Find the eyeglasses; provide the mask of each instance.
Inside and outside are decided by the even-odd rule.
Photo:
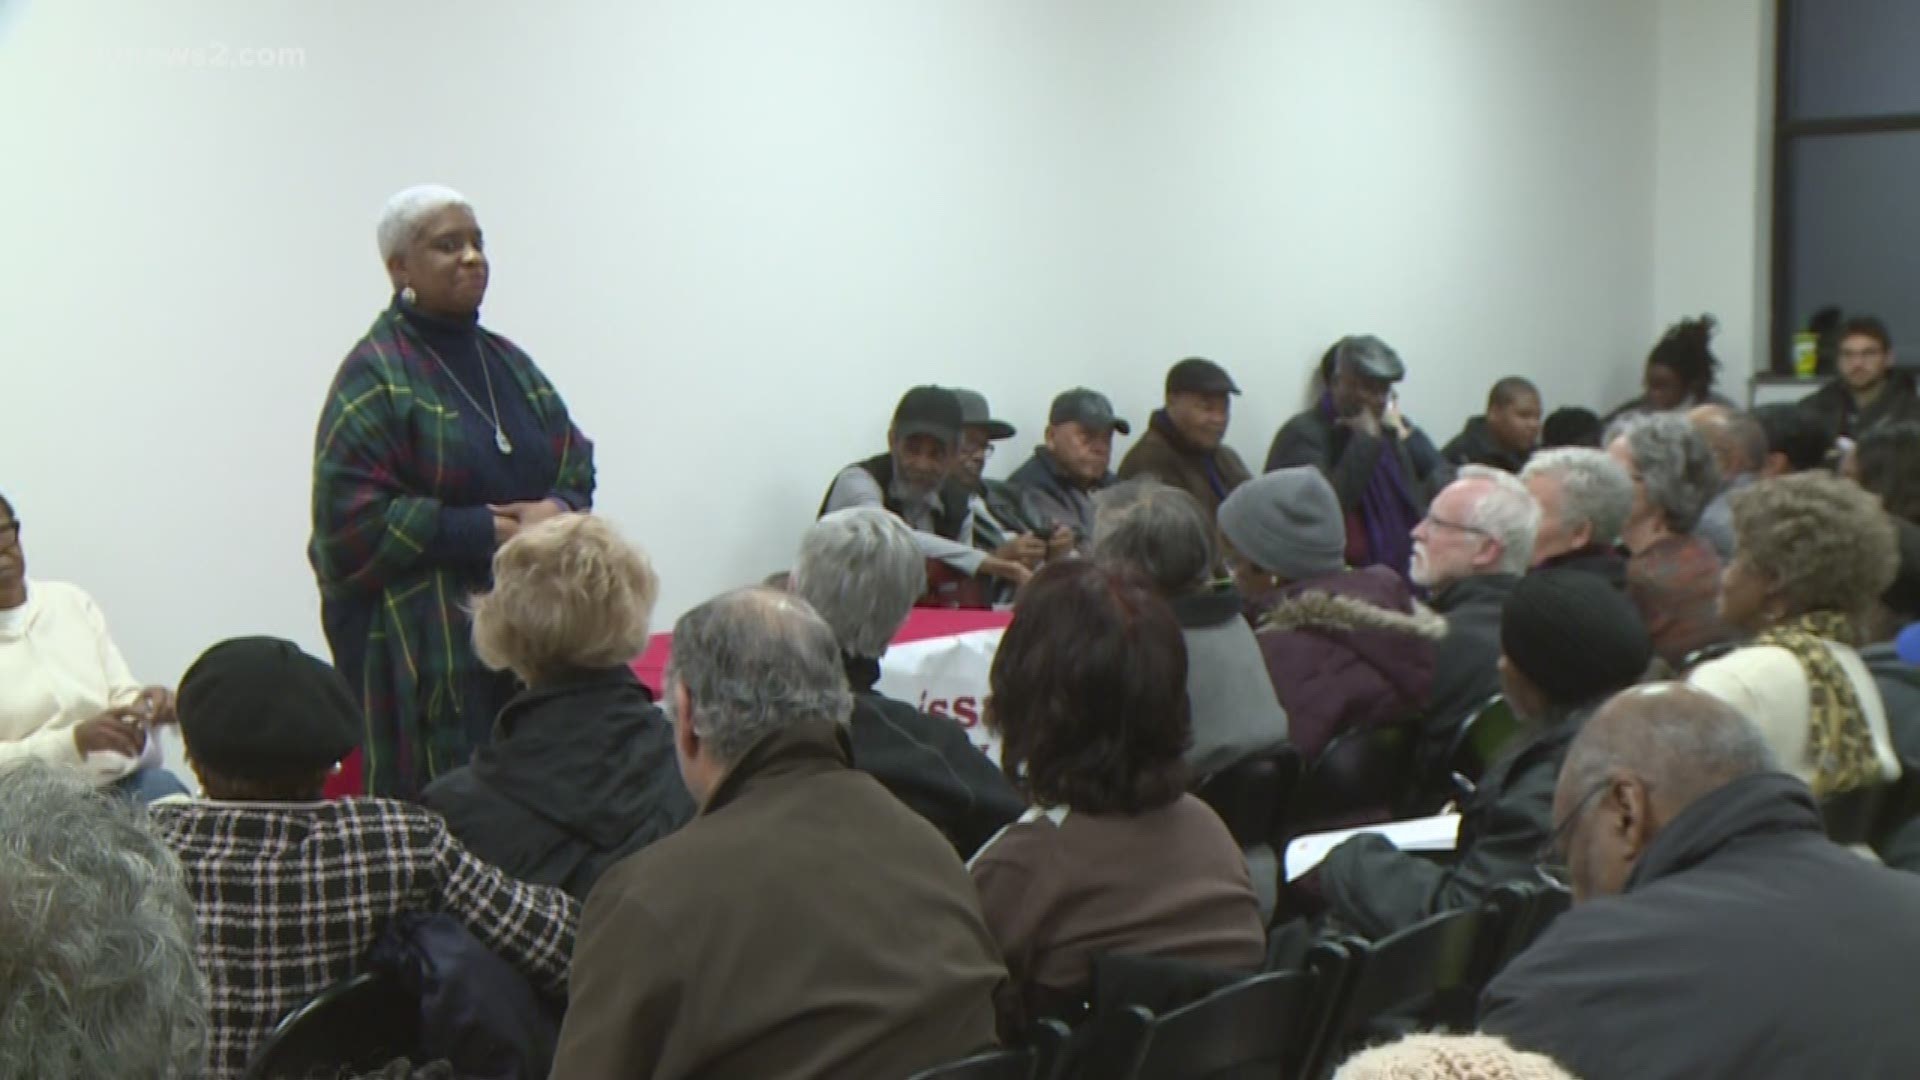
[[[1555,825],[1535,857],[1536,872],[1548,884],[1563,888],[1571,888],[1571,876],[1564,851],[1564,845],[1575,825],[1588,807],[1613,782],[1610,778],[1599,781],[1578,800],[1565,818]]]
[[[1491,538],[1491,534],[1485,530],[1469,525],[1452,521],[1430,514],[1424,519],[1429,525]]]
[[[992,443],[988,442],[977,445],[961,444],[959,451],[960,456],[967,457],[991,458],[995,451],[995,447]]]
[[[0,523],[0,545],[5,545],[17,542],[22,532],[22,523],[18,518]]]

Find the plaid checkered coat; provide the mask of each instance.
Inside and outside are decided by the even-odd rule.
[[[208,981],[211,1012],[208,1080],[236,1080],[275,1023],[327,987],[354,973],[390,919],[401,912],[447,913],[549,995],[565,994],[579,912],[578,903],[558,889],[521,883],[465,851],[438,816],[412,804],[383,799],[357,798],[328,803],[161,802],[150,807],[156,831],[178,856],[194,898],[199,962]]]
[[[368,793],[412,799],[436,776],[468,763],[472,745],[460,711],[461,689],[480,673],[462,604],[489,584],[485,566],[437,565],[428,555],[441,507],[485,504],[466,463],[475,450],[462,432],[459,401],[443,399],[431,358],[396,307],[383,311],[343,363],[329,392],[316,435],[309,556],[321,591],[324,622],[336,665],[359,694],[365,712],[364,761]],[[577,510],[590,509],[594,483],[592,445],[573,424],[559,395],[525,353],[505,338],[481,329],[490,352],[504,359],[540,421],[558,467],[550,490]]]

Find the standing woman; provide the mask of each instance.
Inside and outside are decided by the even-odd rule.
[[[508,340],[478,326],[489,273],[480,227],[467,200],[448,188],[419,185],[393,196],[379,221],[377,238],[395,296],[343,362],[330,391],[316,432],[311,559],[321,592],[323,624],[337,667],[357,692],[365,713],[364,764],[368,794],[413,798],[436,776],[466,764],[517,687],[511,674],[490,672],[474,655],[465,601],[489,586],[493,551],[522,529],[563,512],[590,510],[594,484],[592,445],[571,422],[561,397],[526,354]]]

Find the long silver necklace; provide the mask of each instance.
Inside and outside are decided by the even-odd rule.
[[[419,342],[435,360],[442,370],[466,399],[492,423],[495,435],[495,445],[502,455],[512,455],[513,444],[504,431],[500,418],[500,414],[491,380],[486,348],[483,340],[476,338],[476,350],[485,383],[491,411],[483,410],[479,402],[467,389],[452,371],[450,367],[431,345],[423,340]]]

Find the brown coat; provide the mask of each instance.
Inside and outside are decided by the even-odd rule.
[[[1148,477],[1187,491],[1200,501],[1210,517],[1215,516],[1224,497],[1250,478],[1249,470],[1236,452],[1223,444],[1211,453],[1199,450],[1181,436],[1161,410],[1154,413],[1147,430],[1123,458],[1117,473],[1120,480]]]
[[[869,776],[851,768],[841,734],[816,728],[778,732],[752,748],[722,781],[694,822],[609,869],[589,897],[574,956],[569,1007],[552,1075],[559,1080],[677,1080],[807,1080],[811,1078],[898,1077],[990,1047],[994,1041],[993,994],[1006,975],[971,881],[948,841]]]

